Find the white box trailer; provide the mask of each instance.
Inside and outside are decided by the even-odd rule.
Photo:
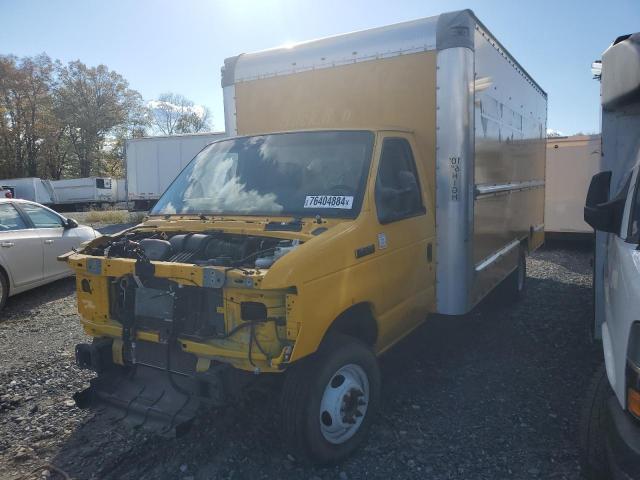
[[[545,233],[554,235],[559,234],[563,236],[584,235],[592,236],[593,230],[583,219],[584,201],[592,176],[601,170],[601,135],[576,135],[565,137],[551,137],[547,139],[545,201]]]
[[[222,74],[226,132],[232,136],[310,129],[363,129],[372,128],[412,132],[427,173],[426,188],[436,214],[437,312],[462,315],[519,266],[522,248],[533,250],[543,243],[547,94],[469,9],[403,23],[238,56],[226,59]]]
[[[12,187],[15,198],[23,199],[32,201],[46,205],[53,205],[57,199],[55,192],[50,181],[35,177],[29,177],[25,178],[0,179],[0,186]]]
[[[197,153],[207,145],[225,136],[223,132],[165,136],[146,137],[127,140],[125,145],[126,171],[128,201],[134,202],[134,209],[148,209],[153,205],[177,175]]]
[[[56,196],[55,207],[62,210],[67,209],[72,210],[92,206],[101,207],[105,205],[113,205],[116,201],[117,186],[115,180],[109,177],[86,177],[84,178],[54,180],[50,182],[55,192]]]

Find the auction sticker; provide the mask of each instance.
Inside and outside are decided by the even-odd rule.
[[[327,208],[348,209],[352,209],[354,196],[326,195],[310,195],[305,198],[304,208]]]

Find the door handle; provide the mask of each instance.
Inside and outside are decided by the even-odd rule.
[[[0,244],[1,246],[7,248],[13,247],[16,244],[13,242],[3,242],[1,243]]]
[[[44,242],[46,244],[53,244],[54,242],[54,240],[52,239],[45,239]]]

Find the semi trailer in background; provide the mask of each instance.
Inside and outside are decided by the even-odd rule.
[[[35,177],[22,178],[0,179],[0,188],[7,186],[9,190],[12,190],[14,198],[29,200],[42,204],[50,206],[56,203],[57,198],[53,187],[50,181]]]
[[[589,184],[593,175],[600,171],[601,161],[601,135],[577,135],[566,137],[551,137],[547,139],[545,199],[545,214],[544,221],[546,234],[568,238],[580,238],[584,236],[592,236],[593,230],[584,220],[584,202]]]
[[[541,245],[543,237],[547,94],[470,10],[465,10],[226,59],[222,79],[227,139],[218,139],[198,153],[161,196],[145,222],[118,235],[104,237],[65,257],[77,275],[77,297],[81,323],[93,342],[75,346],[77,365],[98,372],[88,388],[74,397],[79,408],[102,407],[138,425],[183,430],[202,405],[228,404],[246,393],[245,385],[259,377],[283,375],[281,433],[293,455],[320,463],[335,462],[349,455],[363,442],[380,403],[380,373],[376,358],[419,327],[431,313],[466,314],[498,285],[505,286],[503,298],[517,299],[525,292],[526,255]],[[179,138],[128,141],[127,148],[129,199],[142,199],[159,194],[191,154],[183,155]]]
[[[176,176],[187,164],[199,152],[207,145],[225,136],[223,132],[204,133],[166,136],[146,137],[127,140],[125,145],[127,201],[133,202],[133,208],[137,210],[147,210],[152,207]]]
[[[602,341],[604,366],[597,371],[590,388],[584,390],[585,404],[581,440],[583,468],[589,479],[640,479],[640,209],[640,33],[618,37],[602,55],[600,79],[601,83],[602,160],[600,172],[594,175],[588,190],[584,210],[584,220],[596,230],[594,273],[594,317],[592,321],[592,334]]]
[[[14,198],[28,200],[43,204],[59,211],[71,211],[112,206],[120,202],[126,202],[126,187],[124,179],[115,179],[108,177],[92,177],[56,180],[48,180],[35,177],[27,178],[0,179],[0,190],[10,190]]]
[[[117,180],[109,177],[86,177],[82,178],[55,180],[49,181],[55,194],[55,198],[54,205],[55,209],[62,211],[72,211],[94,207],[101,208],[108,205],[112,206],[118,201],[117,192]]]

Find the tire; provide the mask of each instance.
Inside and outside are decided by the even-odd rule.
[[[353,453],[365,439],[379,405],[380,391],[380,373],[376,357],[369,347],[355,338],[337,333],[325,341],[316,354],[289,367],[283,387],[281,402],[281,430],[289,451],[302,460],[317,464],[325,464],[338,462]]]
[[[8,281],[6,276],[4,272],[0,268],[0,311],[5,307],[6,301],[8,297],[9,289]]]
[[[506,279],[506,293],[508,302],[514,303],[522,299],[525,295],[527,283],[526,280],[527,277],[526,272],[526,256],[524,248],[520,248],[518,256],[518,263],[516,268]]]
[[[580,436],[579,440],[581,468],[584,477],[590,480],[607,480],[611,477],[607,459],[605,438],[606,434],[606,402],[612,394],[603,363],[597,370],[588,390],[580,421]]]

